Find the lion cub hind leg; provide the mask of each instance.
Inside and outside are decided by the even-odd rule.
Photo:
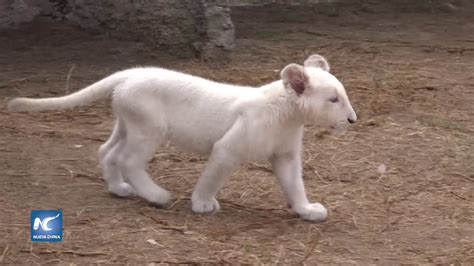
[[[107,183],[109,192],[117,196],[122,197],[127,197],[135,195],[135,191],[129,184],[125,183],[121,172],[118,166],[118,157],[125,143],[125,129],[122,122],[117,119],[117,120],[112,133],[108,141],[101,146],[99,150],[99,155],[103,173],[103,177]]]
[[[123,100],[126,98],[116,97],[120,101],[116,101],[114,108],[117,116],[123,124],[125,131],[125,136],[124,140],[120,142],[120,147],[118,151],[118,166],[125,179],[133,188],[138,196],[155,205],[162,207],[166,207],[170,200],[171,196],[169,192],[156,184],[148,173],[147,170],[148,163],[152,157],[156,148],[166,141],[166,124],[160,115],[159,104],[151,105],[148,101],[143,101],[139,104],[135,104],[143,99],[138,98],[133,102]]]

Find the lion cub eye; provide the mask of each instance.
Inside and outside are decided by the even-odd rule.
[[[333,103],[337,103],[339,100],[337,96],[333,97],[328,100]]]

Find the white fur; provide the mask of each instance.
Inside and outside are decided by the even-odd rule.
[[[240,165],[252,160],[269,160],[292,209],[304,219],[317,221],[326,219],[327,211],[320,203],[311,204],[307,199],[302,178],[301,157],[303,125],[308,123],[339,130],[345,129],[348,119],[353,121],[357,119],[342,85],[329,71],[329,66],[323,57],[314,55],[305,61],[305,67],[291,63],[280,72],[282,79],[257,88],[228,85],[181,73],[159,68],[136,68],[118,72],[76,93],[63,97],[39,99],[16,98],[9,102],[8,108],[12,111],[35,111],[61,109],[85,105],[95,100],[112,96],[112,105],[118,121],[109,140],[101,146],[99,153],[103,170],[103,175],[112,193],[124,197],[136,194],[150,202],[163,206],[169,203],[170,193],[154,183],[146,171],[147,164],[157,147],[169,141],[181,149],[209,156],[206,168],[198,180],[192,196],[192,210],[199,213],[217,211],[220,207],[215,197],[225,181]],[[329,100],[338,94],[338,101],[334,103]]]

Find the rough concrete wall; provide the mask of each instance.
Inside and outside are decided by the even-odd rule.
[[[378,5],[383,4],[389,6],[393,10],[407,12],[415,11],[413,12],[422,11],[453,11],[453,9],[460,9],[464,6],[472,5],[473,0],[238,0],[232,1],[232,0],[228,3],[233,7],[261,6],[278,5],[290,5],[294,6],[324,4],[339,4],[337,3],[355,5],[353,6],[362,5]]]
[[[196,55],[206,58],[225,58],[233,47],[234,34],[233,27],[230,17],[230,10],[225,1],[185,0],[172,1],[168,0],[155,0],[151,1],[135,0],[68,0],[71,9],[66,19],[83,28],[121,38],[141,40],[158,47],[162,47],[178,55],[185,57]]]
[[[0,30],[17,27],[21,23],[32,21],[37,15],[47,15],[55,19],[65,19],[87,30],[103,33],[120,38],[144,41],[154,46],[165,49],[173,53],[184,57],[197,56],[207,59],[228,59],[234,43],[234,29],[230,14],[230,7],[247,6],[286,5],[311,5],[325,3],[337,3],[352,4],[359,7],[366,3],[392,5],[395,10],[409,11],[424,10],[432,11],[439,10],[451,11],[461,9],[462,5],[472,0],[394,0],[390,1],[376,0],[0,0]]]
[[[49,0],[0,0],[0,29],[5,29],[14,28],[18,26],[22,23],[29,22],[33,20],[37,16],[41,13],[43,9],[48,9],[49,4]]]
[[[327,3],[340,2],[349,1],[347,0],[241,0],[237,1],[230,1],[230,5],[235,7],[242,6],[258,6],[275,4],[288,5],[311,5],[323,3]]]
[[[38,15],[46,15],[54,19],[68,21],[84,29],[124,39],[144,41],[150,45],[162,48],[182,57],[198,56],[205,59],[212,59],[225,60],[229,58],[234,42],[234,28],[231,20],[230,11],[227,0],[89,0],[0,0],[0,30],[14,28],[23,23],[32,21]]]
[[[196,14],[199,7],[198,2],[194,1],[185,2],[179,1],[174,2],[168,1],[144,1],[122,0],[68,0],[71,7],[71,12],[67,15],[67,19],[85,29],[97,32],[102,32],[115,37],[138,40],[142,40],[154,45],[165,47],[169,49],[178,51],[189,47],[184,47],[195,35]],[[190,49],[185,49],[187,53],[183,56],[189,56]]]
[[[200,40],[194,43],[195,50],[200,51],[201,58],[210,59],[216,59],[228,57],[229,51],[234,48],[234,26],[231,17],[231,10],[226,1],[217,1],[203,0],[202,3],[203,13],[202,11],[203,19],[203,23],[198,28],[201,37]]]

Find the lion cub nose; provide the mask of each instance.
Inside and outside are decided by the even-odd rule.
[[[350,124],[352,124],[356,122],[356,121],[350,118],[347,119]]]

